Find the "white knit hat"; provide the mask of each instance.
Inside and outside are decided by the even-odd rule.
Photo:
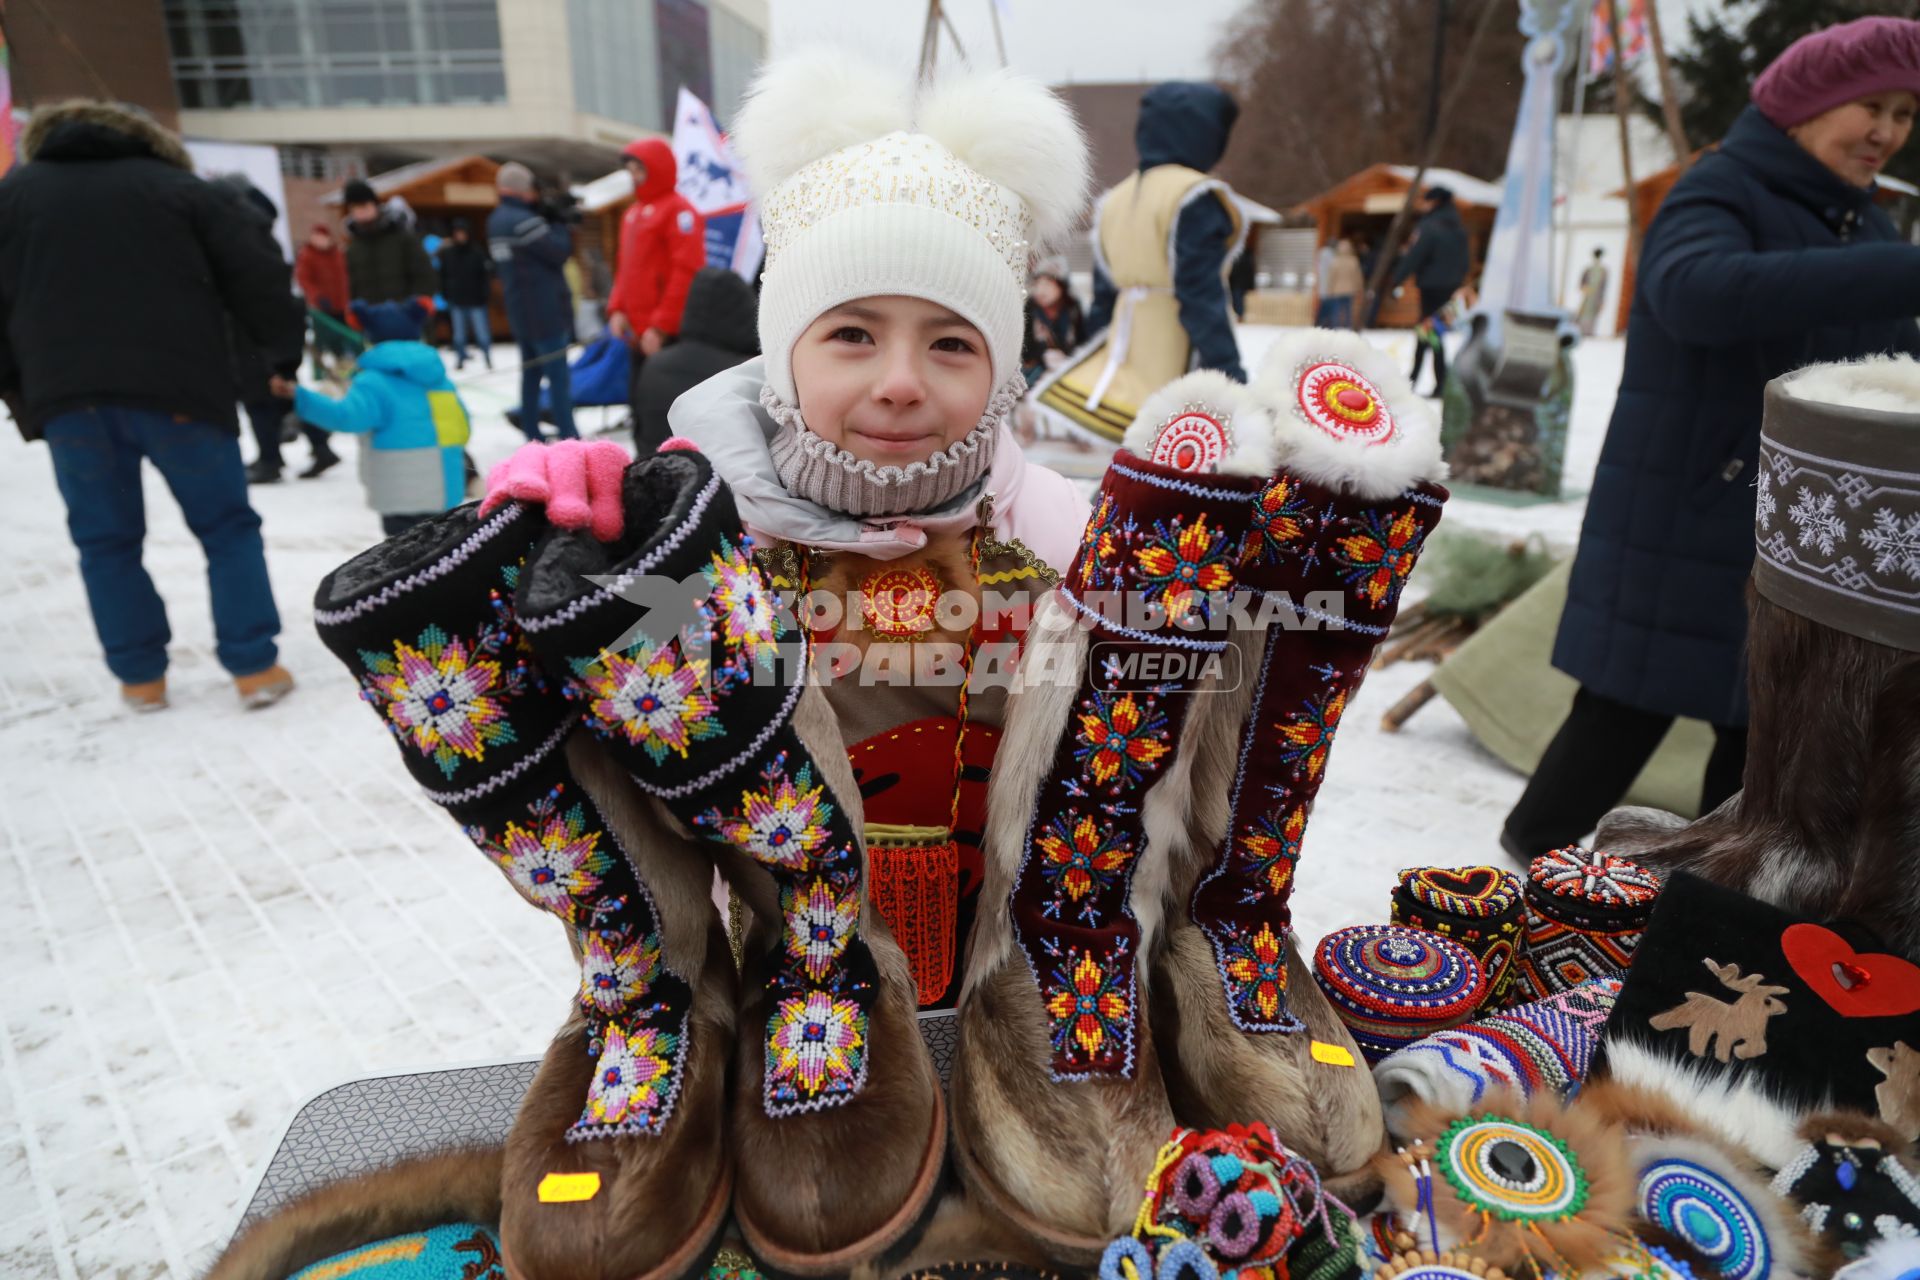
[[[1089,169],[1085,142],[1069,108],[1042,85],[1011,73],[969,74],[940,84],[913,104],[907,80],[836,51],[814,51],[783,58],[764,69],[751,90],[731,139],[757,193],[768,256],[758,313],[767,384],[787,404],[797,401],[789,360],[797,338],[824,311],[855,298],[908,295],[944,305],[979,329],[989,348],[997,388],[1018,372],[1030,254],[1071,229],[1084,205]]]

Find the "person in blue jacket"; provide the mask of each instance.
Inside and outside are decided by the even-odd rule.
[[[1767,381],[1804,365],[1890,352],[1920,355],[1920,247],[1903,243],[1875,200],[1877,173],[1908,139],[1920,90],[1920,22],[1870,17],[1830,28],[1793,44],[1755,83],[1752,101],[1716,150],[1702,157],[1672,189],[1647,232],[1637,275],[1619,392],[1589,500],[1552,661],[1581,684],[1573,706],[1506,824],[1501,843],[1515,857],[1528,858],[1577,841],[1623,796],[1678,715],[1707,721],[1717,733],[1701,791],[1704,814],[1741,789],[1748,719],[1746,586],[1753,558],[1759,435]]]
[[[464,502],[466,483],[464,448],[470,436],[469,416],[437,350],[416,339],[427,316],[418,301],[375,303],[354,302],[353,315],[360,328],[375,344],[360,355],[352,382],[343,397],[336,399],[302,386],[293,391],[300,419],[326,430],[367,436],[359,451],[359,472],[370,506],[381,515],[383,532],[389,537]]]
[[[540,389],[543,378],[548,385],[552,419],[561,438],[579,438],[572,416],[571,386],[566,356],[571,334],[571,294],[565,282],[564,266],[573,248],[568,227],[536,208],[533,175],[523,164],[508,162],[495,175],[500,201],[488,219],[486,231],[496,272],[502,282],[505,308],[520,351],[522,369],[519,425],[529,440],[540,440]]]

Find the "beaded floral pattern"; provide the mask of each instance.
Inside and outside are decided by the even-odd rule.
[[[598,900],[602,879],[613,861],[601,845],[602,829],[591,820],[583,803],[562,808],[557,788],[534,802],[524,820],[509,820],[496,834],[481,826],[470,826],[465,833],[503,872],[514,889],[531,904],[556,915],[571,925],[590,917]]]
[[[707,663],[684,658],[677,639],[657,649],[644,641],[621,653],[603,652],[597,659],[581,664],[577,678],[590,715],[609,731],[644,750],[657,765],[673,754],[685,759],[690,745],[722,736],[724,732],[717,715],[717,703],[708,691]]]
[[[859,1003],[828,990],[815,989],[781,999],[770,1022],[767,1044],[767,1093],[773,1104],[813,1104],[851,1096],[864,1083],[867,1063],[867,1014]]]
[[[669,1113],[677,1088],[681,1036],[646,1024],[632,1028],[619,1021],[608,1023],[579,1126],[593,1126],[616,1132],[657,1132]]]
[[[1344,530],[1333,541],[1333,556],[1347,582],[1375,609],[1395,603],[1423,545],[1426,532],[1413,505],[1391,513],[1369,512],[1344,524]]]
[[[517,656],[508,627],[502,624],[485,627],[478,637],[453,637],[435,625],[422,631],[414,642],[395,641],[389,653],[362,652],[364,696],[380,710],[394,736],[420,754],[431,759],[445,777],[453,778],[463,762],[482,762],[489,747],[518,741],[509,715],[512,700],[537,686],[538,678]]]

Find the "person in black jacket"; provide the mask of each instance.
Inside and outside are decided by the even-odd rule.
[[[36,111],[19,140],[22,163],[0,182],[0,394],[26,438],[47,440],[99,638],[128,703],[141,709],[164,707],[169,632],[164,605],[141,561],[145,529],[141,459],[159,469],[206,554],[218,658],[248,705],[264,705],[291,689],[292,679],[277,663],[277,618],[257,516],[250,506],[238,442],[229,320],[274,368],[298,367],[305,328],[287,265],[267,226],[198,177],[180,141],[136,108],[100,102],[72,102]]]
[[[1619,393],[1592,487],[1552,662],[1581,684],[1573,706],[1504,827],[1503,846],[1524,859],[1580,839],[1624,794],[1678,715],[1713,724],[1717,740],[1703,780],[1701,812],[1711,811],[1741,788],[1748,717],[1746,588],[1755,551],[1756,504],[1765,505],[1787,538],[1847,540],[1871,525],[1871,509],[1820,511],[1756,473],[1765,386],[1771,379],[1807,364],[1892,352],[1920,355],[1920,248],[1903,242],[1874,199],[1876,173],[1908,138],[1920,87],[1920,22],[1861,18],[1792,45],[1754,85],[1754,99],[1716,150],[1703,156],[1671,190],[1647,232],[1636,278]],[[1807,59],[1808,41],[1858,40],[1851,56]]]
[[[486,224],[490,253],[502,282],[507,315],[519,348],[522,368],[520,426],[530,441],[541,438],[539,396],[543,378],[548,386],[552,419],[561,438],[579,438],[573,419],[570,376],[567,361],[571,323],[570,291],[566,286],[563,267],[572,251],[572,235],[563,223],[549,219],[534,207],[535,190],[532,174],[525,166],[512,161],[502,166],[495,178],[501,198]]]
[[[357,178],[347,183],[343,191],[348,233],[347,256],[350,300],[371,303],[420,299],[430,315],[438,283],[433,264],[417,234],[381,205],[371,184]]]
[[[1420,324],[1426,327],[1466,281],[1471,265],[1471,253],[1467,235],[1450,189],[1434,185],[1423,194],[1425,213],[1417,228],[1415,241],[1394,267],[1391,281],[1396,286],[1411,276],[1419,292]],[[1447,371],[1444,341],[1437,334],[1431,343],[1417,339],[1410,381],[1417,385],[1429,344],[1434,351],[1435,395],[1443,394]]]
[[[733,271],[709,266],[698,271],[690,284],[683,312],[678,340],[645,361],[636,388],[635,448],[640,458],[650,457],[672,433],[667,416],[674,401],[684,392],[714,376],[759,354],[756,295],[751,285]]]
[[[466,362],[469,335],[479,348],[486,367],[491,370],[491,329],[488,311],[493,271],[490,253],[472,241],[469,222],[462,217],[452,221],[450,238],[441,246],[439,268],[442,293],[449,309],[457,368],[463,368]]]
[[[238,397],[245,411],[256,445],[256,457],[246,470],[248,484],[278,483],[284,467],[281,433],[286,419],[295,410],[292,398],[275,395],[271,385],[276,375],[291,380],[297,375],[297,367],[274,367],[259,349],[236,330],[232,334],[233,358]],[[258,219],[270,234],[279,209],[242,174],[234,173],[212,179],[212,185],[233,199],[244,216]],[[299,474],[302,479],[314,479],[342,461],[330,445],[325,431],[304,422],[300,428],[312,452],[310,464]]]

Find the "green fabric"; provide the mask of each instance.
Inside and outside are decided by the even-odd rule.
[[[1552,667],[1550,657],[1565,598],[1571,563],[1569,558],[1470,637],[1435,672],[1431,680],[1438,692],[1452,704],[1484,746],[1509,766],[1530,775],[1570,709],[1577,686],[1575,681]],[[1664,809],[1689,819],[1697,816],[1705,764],[1713,744],[1712,728],[1704,722],[1680,719],[1635,782],[1623,803]]]

